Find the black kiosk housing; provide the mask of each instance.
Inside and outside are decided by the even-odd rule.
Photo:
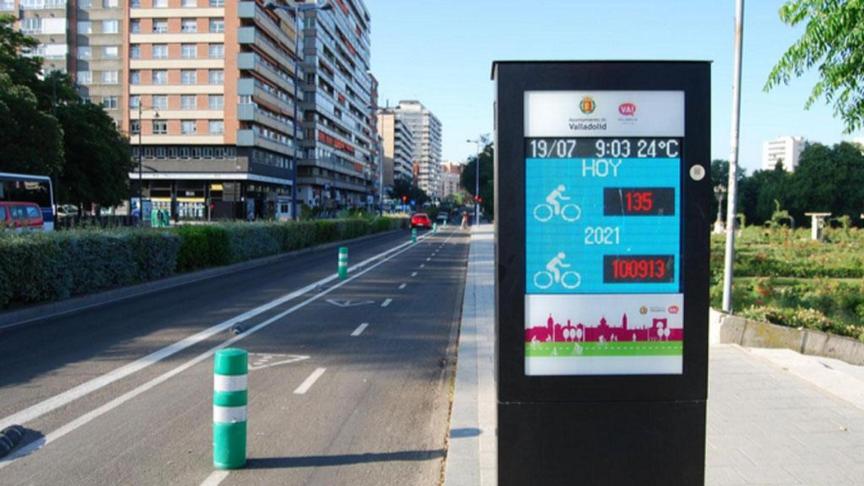
[[[498,479],[500,485],[702,485],[704,481],[708,348],[710,186],[710,62],[700,61],[607,61],[547,62],[495,61],[492,76],[496,83],[495,120],[496,305],[498,413]],[[606,109],[593,93],[636,92],[683,92],[683,131],[674,142],[663,143],[680,159],[680,177],[675,195],[678,199],[680,248],[677,254],[677,297],[683,300],[680,319],[683,323],[679,373],[614,373],[529,375],[526,371],[526,303],[531,285],[545,286],[558,281],[544,275],[526,278],[526,220],[531,217],[526,187],[529,141],[526,132],[526,91],[577,92],[581,102],[561,109],[574,111],[571,120]],[[645,130],[651,132],[651,115],[662,121],[662,103],[656,104],[656,114],[643,116],[639,103],[616,103],[616,116],[623,123],[646,123]],[[534,156],[556,152],[578,154],[583,143],[548,139],[541,153],[532,145]],[[570,329],[562,346],[573,346],[575,321],[553,331],[550,317],[550,335],[561,335],[560,328]],[[562,288],[564,299],[576,284],[587,290],[591,284],[586,274]],[[646,335],[659,332],[658,346],[672,346],[661,330],[644,329]],[[626,141],[630,155],[641,141],[630,135]],[[573,224],[573,239],[582,240],[582,226]],[[605,151],[602,133],[589,140]],[[605,278],[597,272],[598,289],[609,272],[604,262]],[[582,207],[580,224],[587,219],[588,209]],[[625,300],[639,292],[621,295]],[[573,209],[569,218],[578,218]],[[593,298],[589,290],[583,298]]]

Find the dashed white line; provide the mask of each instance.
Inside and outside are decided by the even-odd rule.
[[[368,327],[369,323],[361,323],[351,334],[351,336],[355,337],[361,335],[366,328]]]
[[[201,486],[217,486],[229,475],[230,471],[224,470],[216,470],[201,483]]]
[[[412,272],[411,277],[416,277],[416,276],[418,272],[414,271],[416,272]]]
[[[381,307],[386,307],[392,302],[392,298],[387,298],[382,302]]]
[[[300,395],[305,394],[324,373],[326,370],[326,368],[317,368],[305,381],[292,393]]]
[[[424,268],[425,266],[425,264],[422,264],[421,263],[420,268]]]
[[[431,261],[431,257],[427,257],[426,261],[429,262],[427,261]]]
[[[398,288],[399,290],[403,290],[407,285],[406,283],[402,283]]]

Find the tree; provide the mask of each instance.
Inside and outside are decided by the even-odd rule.
[[[113,121],[101,107],[88,102],[75,102],[56,107],[57,115],[64,129],[64,149],[66,156],[65,164],[58,182],[58,200],[80,204],[84,207],[94,204],[105,206],[117,206],[130,196],[129,175],[134,166],[130,156],[130,149],[128,139],[117,131]]]
[[[484,212],[490,217],[494,217],[494,151],[493,144],[489,143],[479,155],[480,163],[480,196],[482,200],[481,204]],[[476,166],[478,157],[474,155],[465,166],[460,177],[460,186],[470,194],[476,197]]]
[[[429,198],[425,191],[424,191],[411,181],[403,178],[399,178],[394,181],[392,189],[390,191],[390,197],[401,202],[404,200],[406,204],[415,201],[415,207],[420,207],[427,202]]]
[[[864,56],[864,32],[861,27],[864,23],[864,0],[790,0],[781,7],[779,14],[782,21],[793,27],[806,22],[805,33],[783,55],[770,73],[764,89],[768,91],[781,84],[788,84],[793,77],[799,77],[806,71],[818,65],[820,79],[813,88],[805,105],[807,109],[817,100],[824,97],[827,103],[832,103],[835,115],[840,117],[844,124],[845,131],[849,133],[864,126]]]

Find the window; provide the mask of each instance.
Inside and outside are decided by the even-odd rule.
[[[119,57],[119,47],[117,46],[104,46],[103,49],[103,53],[102,53],[104,58],[115,58]]]
[[[168,44],[152,44],[152,59],[164,59],[168,58]]]
[[[131,8],[139,8],[141,7],[140,0],[130,0],[130,4]]]
[[[92,33],[92,27],[91,22],[87,21],[79,21],[77,26],[78,28],[78,34],[88,34]]]
[[[181,32],[188,33],[192,33],[197,32],[197,19],[183,19],[181,23]]]
[[[135,44],[130,46],[130,58],[133,59],[140,59],[141,55],[141,52],[140,45]]]
[[[152,120],[152,133],[155,135],[163,135],[167,134],[167,120]]]
[[[209,57],[211,58],[220,59],[224,58],[224,44],[209,44]]]
[[[153,33],[168,33],[168,23],[167,19],[153,19]]]
[[[140,71],[138,70],[131,70],[130,73],[130,84],[131,84],[135,85],[140,84],[140,78],[141,80]]]
[[[26,34],[39,33],[41,32],[41,18],[31,17],[29,18],[25,18],[21,20],[21,31]]]
[[[140,95],[131,95],[129,99],[129,104],[130,108],[136,108],[140,105],[141,99]]]
[[[193,59],[197,57],[197,46],[194,44],[181,44],[181,52],[182,58],[187,59]]]
[[[197,108],[197,102],[196,95],[181,95],[181,109],[186,110],[193,110]]]
[[[208,130],[210,134],[224,134],[224,122],[221,120],[210,120]]]
[[[224,32],[224,19],[218,18],[211,18],[209,24],[209,31],[212,33],[219,33]]]
[[[189,85],[196,84],[197,80],[197,72],[194,70],[181,70],[181,83],[185,85]]]
[[[224,106],[224,95],[209,95],[208,101],[208,105],[210,110],[223,110]]]
[[[102,98],[102,106],[107,109],[118,109],[118,96],[107,96]]]
[[[130,133],[135,134],[139,134],[140,132],[140,121],[138,120],[131,120],[130,123]]]
[[[119,33],[119,20],[102,20],[102,33],[107,33],[114,34]]]
[[[168,0],[153,0],[153,7],[156,8],[167,8],[168,6]]]
[[[140,33],[141,29],[141,24],[140,20],[135,19],[130,21],[130,32],[133,33]]]
[[[158,110],[166,110],[168,107],[168,99],[167,95],[152,95],[152,101],[153,109]]]
[[[195,120],[181,120],[181,133],[185,135],[189,135],[197,133],[197,128]]]
[[[78,84],[83,85],[87,85],[91,84],[92,80],[92,73],[89,71],[78,71],[76,77]]]
[[[182,7],[197,7],[197,0],[182,0]]]
[[[167,84],[168,80],[167,77],[167,70],[153,70],[152,75],[152,84]]]
[[[103,84],[118,84],[119,80],[119,71],[103,71],[101,79]]]
[[[212,7],[224,7],[224,0],[209,0],[209,6]]]
[[[208,74],[209,83],[215,85],[220,85],[224,83],[224,70],[210,70]]]
[[[91,56],[92,52],[90,47],[88,46],[79,46],[78,49],[78,54],[77,58],[80,60],[87,60],[91,59]]]
[[[78,4],[79,6],[79,8],[91,8],[92,3],[91,0],[79,0]]]
[[[119,6],[119,0],[103,0],[102,3],[103,8],[118,8]]]

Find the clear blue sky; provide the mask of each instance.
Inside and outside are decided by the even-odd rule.
[[[595,59],[689,59],[712,61],[712,157],[729,159],[734,13],[733,0],[365,0],[372,17],[372,69],[380,82],[379,104],[394,103],[401,99],[420,99],[443,123],[443,159],[461,161],[475,151],[465,140],[492,131],[493,83],[489,80],[492,60]],[[751,0],[746,4],[743,76],[740,162],[750,172],[759,167],[762,141],[781,135],[798,135],[824,143],[834,143],[863,133],[844,135],[830,107],[821,102],[805,111],[803,105],[816,78],[812,73],[765,94],[761,89],[773,64],[801,32],[780,22],[777,13],[782,0]]]

